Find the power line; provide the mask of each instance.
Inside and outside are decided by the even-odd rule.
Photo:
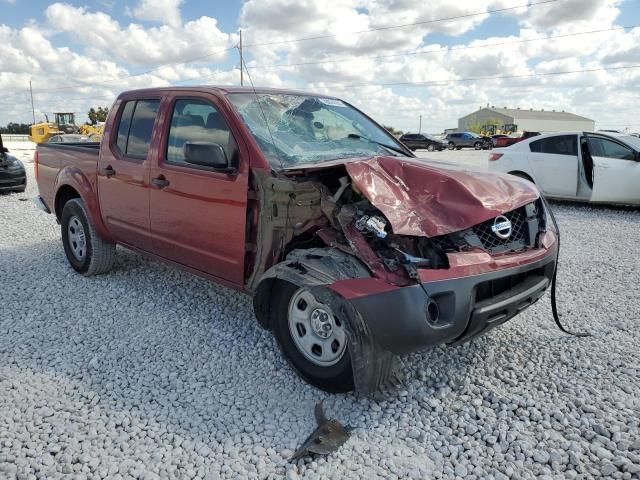
[[[577,70],[548,72],[542,72],[529,74],[498,76],[471,77],[458,79],[435,81],[401,82],[379,83],[366,83],[342,85],[338,84],[324,84],[320,87],[329,86],[336,88],[348,88],[366,86],[445,86],[454,83],[473,81],[495,80],[504,79],[527,78],[561,75],[579,73],[587,73],[601,71],[607,71],[624,70],[640,68],[640,65],[629,65],[631,66],[609,67]]]
[[[450,84],[477,81],[540,77],[555,76],[580,73],[589,73],[601,71],[614,71],[635,69],[640,68],[640,65],[628,65],[630,66],[610,67],[550,72],[538,72],[530,74],[507,75],[499,76],[491,76],[471,77],[456,79],[436,81],[410,82],[369,83],[349,84],[345,85],[337,84],[327,84],[319,85],[320,88],[329,86],[333,88],[349,88],[367,86],[380,86],[384,87],[397,86],[446,86]],[[113,100],[115,97],[90,97],[91,100],[102,99],[106,99]],[[82,100],[87,100],[86,96],[73,99],[64,99],[65,101]],[[299,88],[296,90],[309,91],[309,89]],[[199,78],[200,80],[208,78],[207,76]]]
[[[554,3],[565,0],[544,0],[539,2],[517,5],[519,6],[508,7],[480,12],[460,15],[404,24],[380,27],[358,31],[346,32],[335,34],[326,34],[308,37],[296,38],[296,39],[259,43],[245,44],[243,48],[274,45],[290,43],[295,43],[320,39],[331,38],[343,35],[353,35],[408,27],[449,21],[478,16],[504,12],[518,9],[526,7],[528,8],[536,6]]]
[[[413,55],[419,55],[462,50],[487,48],[501,46],[555,39],[585,35],[637,28],[640,25],[630,25],[632,26],[615,27],[607,29],[596,30],[566,34],[518,40],[492,43],[480,45],[476,45],[456,47],[443,47],[438,49],[426,50],[416,50],[408,51],[392,54],[363,57],[355,57],[340,59],[329,59],[311,62],[302,62],[298,63],[262,65],[248,68],[253,70],[264,69],[263,70],[288,67],[327,64],[334,63],[346,63],[355,62],[363,60],[373,60]]]

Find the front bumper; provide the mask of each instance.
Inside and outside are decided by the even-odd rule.
[[[8,191],[23,190],[26,186],[26,173],[24,168],[20,168],[10,169],[5,166],[0,166],[0,191]]]
[[[462,276],[437,280],[400,288],[382,289],[372,294],[354,294],[357,289],[354,284],[343,286],[335,284],[330,287],[345,297],[361,317],[375,345],[380,349],[396,354],[410,353],[440,344],[458,344],[478,336],[507,321],[537,301],[550,286],[555,267],[557,251],[554,245],[533,261],[518,264],[513,266]]]

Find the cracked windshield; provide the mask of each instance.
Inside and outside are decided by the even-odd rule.
[[[379,155],[408,156],[393,137],[354,108],[338,99],[299,95],[241,93],[243,94],[229,94],[228,98],[237,110],[273,168],[289,168],[304,164],[319,163],[333,159]]]

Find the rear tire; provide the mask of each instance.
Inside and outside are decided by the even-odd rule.
[[[328,305],[318,301],[308,288],[298,286],[281,280],[274,288],[273,304],[271,323],[274,335],[285,358],[295,371],[308,383],[322,390],[332,393],[340,393],[354,390],[354,381],[350,357],[344,327],[346,320],[340,320]],[[318,336],[311,323],[313,314],[317,311],[328,314],[327,340]],[[323,348],[336,346],[335,351],[327,350],[327,356]],[[304,344],[313,346],[305,349]],[[323,365],[323,357],[327,357]]]
[[[435,146],[433,144],[429,144],[427,147],[427,151],[432,152],[435,150]]]
[[[475,150],[481,150],[483,148],[483,144],[480,142],[476,142],[474,145]]]
[[[115,258],[115,244],[106,242],[99,237],[87,214],[82,200],[75,198],[68,201],[63,208],[61,218],[61,232],[64,249],[67,259],[74,270],[86,276],[91,276],[107,272],[111,269]]]

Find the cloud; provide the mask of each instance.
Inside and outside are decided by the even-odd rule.
[[[85,7],[75,7],[68,4],[56,3],[51,5],[44,11],[49,28],[69,34],[84,46],[86,53],[91,56],[107,58],[133,65],[145,66],[176,62],[207,55],[206,61],[219,61],[227,57],[225,52],[213,55],[208,54],[223,50],[235,44],[236,38],[235,34],[227,34],[219,30],[216,19],[204,16],[196,20],[175,26],[167,25],[148,27],[134,23],[124,26],[105,13],[88,11]]]
[[[247,44],[272,43],[263,50],[280,51],[303,51],[308,55],[326,54],[336,52],[359,54],[369,54],[385,51],[418,48],[427,34],[438,33],[455,36],[468,32],[488,18],[486,11],[508,5],[504,0],[462,0],[455,2],[447,0],[431,0],[427,9],[423,0],[368,1],[356,0],[327,0],[323,3],[312,0],[248,0],[241,8],[240,22],[246,32]],[[298,43],[274,43],[304,37],[324,36],[331,35],[330,37]],[[374,30],[369,33],[356,33],[364,30]],[[440,20],[454,17],[458,19],[447,21]],[[391,28],[398,25],[406,25],[401,28]]]
[[[139,5],[132,10],[131,15],[137,19],[147,21],[157,21],[175,27],[179,26],[181,22],[180,7],[184,0],[141,0]]]
[[[559,2],[550,3],[528,8],[519,16],[525,26],[540,29],[559,29],[563,31],[577,31],[611,25],[620,12],[617,7],[624,0],[564,0]]]

